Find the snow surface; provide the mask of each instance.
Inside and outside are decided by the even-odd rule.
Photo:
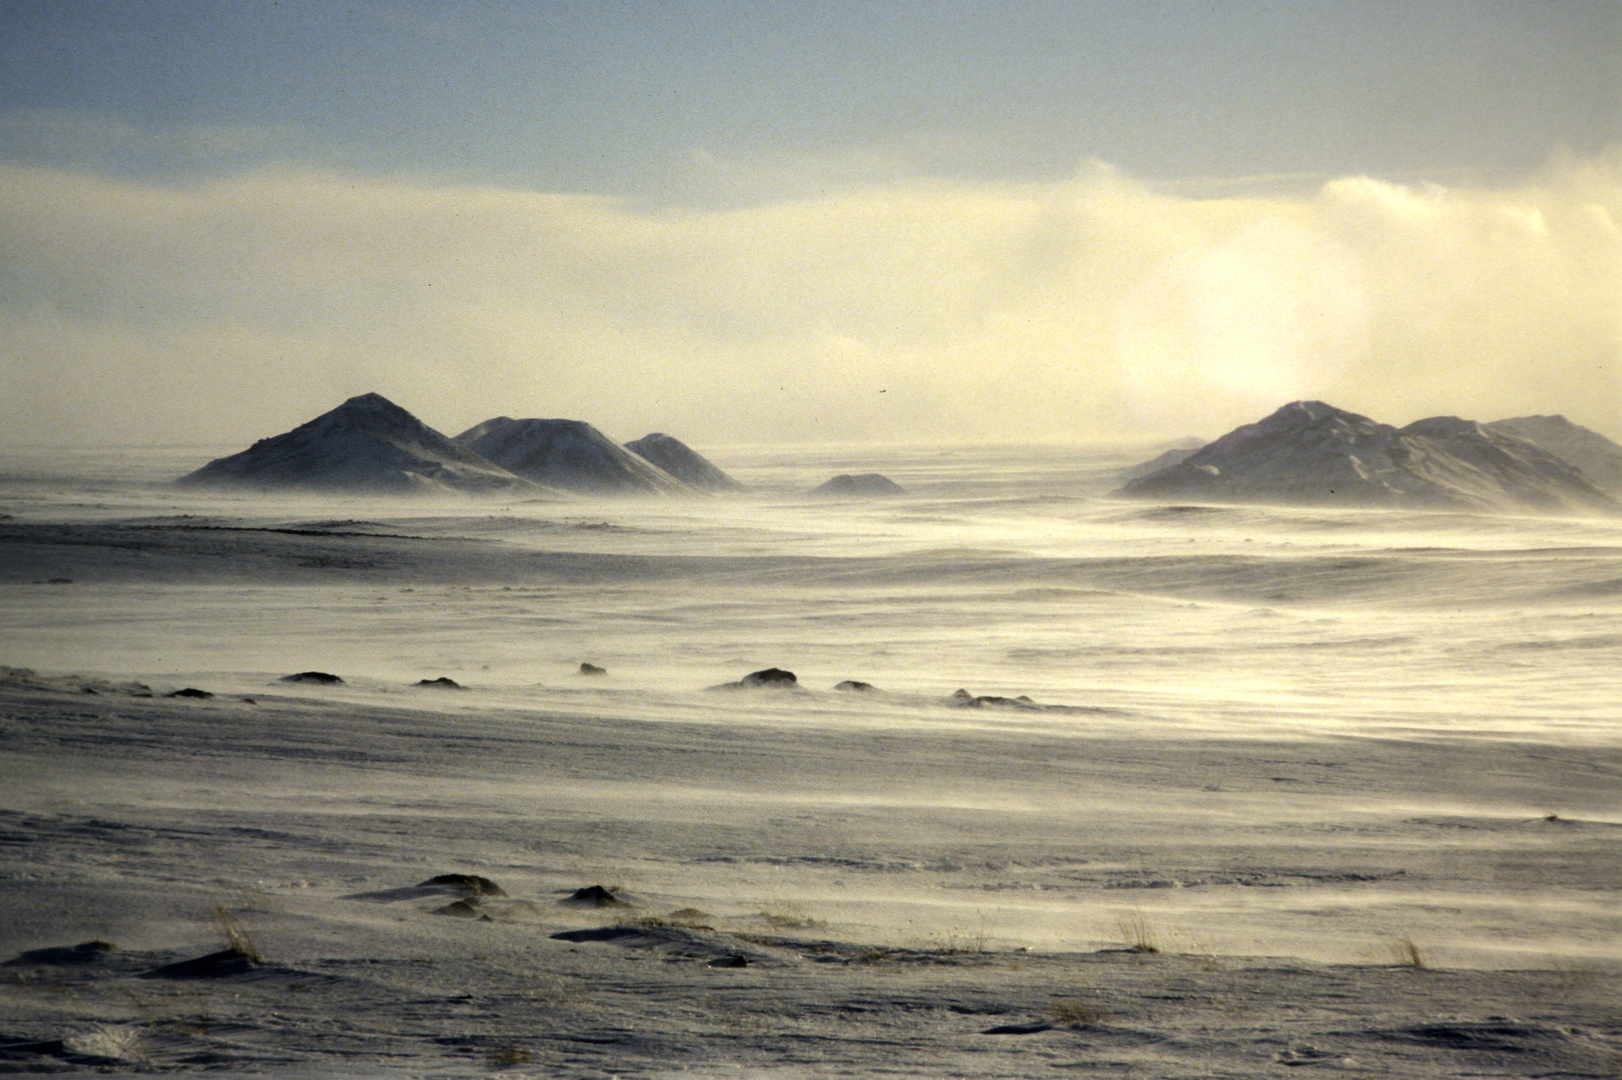
[[[1614,1075],[1622,1048],[1622,724],[1622,521],[1338,507],[1159,506],[1105,497],[1131,453],[1052,448],[794,449],[726,452],[751,494],[729,500],[474,501],[266,495],[169,486],[180,451],[0,458],[0,697],[0,962],[0,1049],[0,1068],[403,1076],[804,1076],[1297,1075],[1303,1065],[1357,1076]],[[815,476],[880,469],[906,486],[910,499],[813,504],[801,494]],[[219,949],[232,924],[257,952],[188,979],[142,976]],[[704,689],[773,665],[795,671],[801,691]],[[584,908],[559,902],[592,884],[612,888],[631,908]],[[422,884],[445,872],[489,877],[505,897]],[[100,938],[119,951],[22,956]],[[341,675],[343,686],[279,682],[308,669]],[[412,685],[443,676],[468,688],[454,694]]]

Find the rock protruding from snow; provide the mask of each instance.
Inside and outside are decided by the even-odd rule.
[[[349,399],[340,406],[284,434],[261,440],[245,451],[213,461],[178,481],[190,485],[233,486],[263,489],[292,488],[403,493],[457,491],[523,491],[543,494],[546,490],[460,446],[379,394],[371,393]]]
[[[772,667],[749,673],[739,680],[710,687],[709,690],[732,690],[762,688],[800,690],[795,673],[784,669]]]
[[[590,494],[679,493],[689,490],[684,483],[661,468],[621,447],[593,426],[582,421],[562,419],[514,419],[504,416],[490,419],[455,437],[456,442],[514,473],[549,486]]]
[[[1489,431],[1512,436],[1534,444],[1578,468],[1588,481],[1613,494],[1622,494],[1622,446],[1600,434],[1570,421],[1560,415],[1538,415],[1501,420],[1482,425]]]
[[[905,490],[881,474],[869,473],[865,474],[840,474],[811,490],[812,495],[827,497],[892,497],[906,495]]]
[[[740,491],[743,486],[711,462],[676,438],[662,433],[651,433],[637,440],[625,444],[626,448],[665,472],[697,490],[715,492]]]
[[[1256,424],[1243,425],[1176,464],[1125,484],[1119,495],[1205,501],[1407,506],[1422,508],[1617,512],[1622,507],[1570,464],[1536,445],[1455,417],[1432,417],[1399,429],[1316,401],[1290,403]]]

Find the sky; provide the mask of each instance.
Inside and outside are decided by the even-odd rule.
[[[0,2],[0,444],[243,443],[290,428],[352,395],[377,390],[451,435],[495,414],[586,419],[620,440],[661,429],[700,445],[784,441],[1061,442],[1215,435],[1297,398],[1317,398],[1394,423],[1446,412],[1482,420],[1554,411],[1622,440],[1622,1],[1502,2],[633,3]]]

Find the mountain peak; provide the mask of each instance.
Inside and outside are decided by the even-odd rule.
[[[260,440],[241,453],[218,459],[180,479],[183,483],[275,488],[288,487],[397,491],[540,489],[448,439],[393,402],[374,392],[352,397],[335,408],[283,434]]]
[[[1429,417],[1399,429],[1317,401],[1295,401],[1256,423],[1240,426],[1182,461],[1130,480],[1119,492],[1124,495],[1219,501],[1451,507],[1503,510],[1617,511],[1617,503],[1562,457],[1512,433],[1453,416]]]

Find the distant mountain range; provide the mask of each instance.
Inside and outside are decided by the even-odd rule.
[[[1117,495],[1180,500],[1557,512],[1622,512],[1622,446],[1560,417],[1526,417],[1483,424],[1448,416],[1423,419],[1400,429],[1317,401],[1297,401],[1256,423],[1245,425],[1184,456],[1173,452],[1128,472],[1128,479]]]
[[[617,444],[587,423],[571,420],[492,418],[451,439],[375,392],[351,398],[333,410],[284,434],[261,440],[240,453],[213,461],[177,481],[186,485],[390,492],[504,492],[558,495],[565,491],[595,494],[670,494],[741,489],[741,485],[680,441],[659,433],[638,441],[656,440],[661,458],[681,463],[680,478],[654,462]]]

